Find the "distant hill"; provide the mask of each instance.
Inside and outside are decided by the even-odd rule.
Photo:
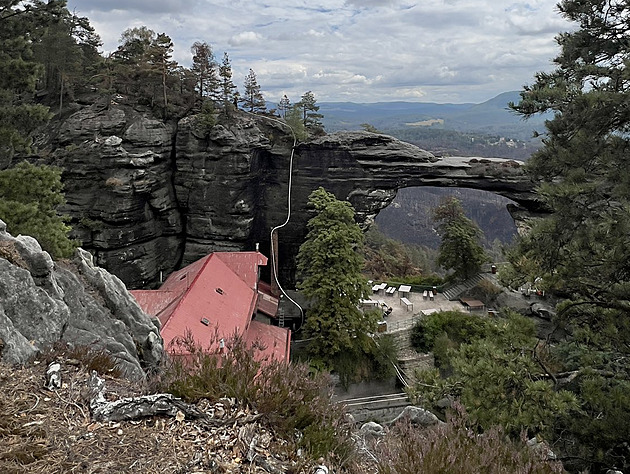
[[[438,129],[494,135],[508,139],[527,141],[531,139],[534,130],[540,131],[544,129],[545,116],[537,116],[525,121],[508,108],[508,102],[518,102],[520,97],[517,91],[503,93],[483,103],[446,104],[413,102],[354,103],[346,102],[321,102],[319,112],[324,115],[323,122],[327,131],[348,130],[360,129],[362,123],[368,123],[385,132],[391,130]]]

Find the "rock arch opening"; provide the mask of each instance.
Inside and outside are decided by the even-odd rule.
[[[395,199],[387,207],[381,210],[375,218],[375,222],[381,232],[391,238],[404,243],[424,246],[435,249],[440,245],[440,237],[435,230],[431,212],[440,204],[441,200],[449,196],[454,196],[460,200],[467,216],[477,223],[484,233],[484,246],[490,248],[499,244],[510,244],[517,234],[517,228],[513,218],[507,210],[507,205],[516,203],[508,198],[492,192],[475,189],[457,187],[449,188],[430,186],[413,186],[399,189]]]

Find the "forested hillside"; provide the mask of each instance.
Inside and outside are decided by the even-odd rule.
[[[440,238],[435,229],[432,212],[440,203],[445,196],[455,196],[462,202],[466,215],[478,224],[483,231],[485,236],[483,243],[486,248],[498,247],[498,243],[505,244],[511,243],[516,234],[516,228],[513,220],[507,211],[506,206],[509,200],[493,193],[469,189],[450,189],[430,187],[401,189],[390,206],[379,213],[376,220],[380,230],[390,237],[402,242],[420,245],[435,249],[439,246]]]

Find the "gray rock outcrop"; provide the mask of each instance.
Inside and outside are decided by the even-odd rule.
[[[394,425],[400,421],[406,420],[410,423],[422,427],[427,427],[435,425],[443,425],[444,423],[435,415],[429,411],[419,407],[411,406],[406,406],[398,416],[385,425]]]
[[[91,254],[79,248],[71,261],[53,262],[48,253],[43,251],[35,239],[24,236],[13,237],[7,232],[4,222],[0,221],[0,318],[0,339],[4,342],[0,357],[4,362],[22,364],[46,348],[60,341],[72,345],[106,350],[117,362],[119,368],[130,378],[143,379],[146,371],[157,367],[163,358],[163,346],[158,327],[139,307],[120,279],[93,264]]]

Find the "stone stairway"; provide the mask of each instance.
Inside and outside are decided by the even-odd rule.
[[[461,283],[454,286],[450,287],[443,292],[443,296],[447,299],[451,301],[456,299],[464,292],[471,289],[484,279],[486,277],[482,274],[478,274],[473,277]]]
[[[361,423],[368,421],[374,421],[381,422],[388,421],[394,418],[401,412],[404,407],[410,405],[410,401],[405,393],[395,393],[393,394],[378,395],[344,400],[339,402],[344,404],[348,412],[352,414],[356,422]]]

